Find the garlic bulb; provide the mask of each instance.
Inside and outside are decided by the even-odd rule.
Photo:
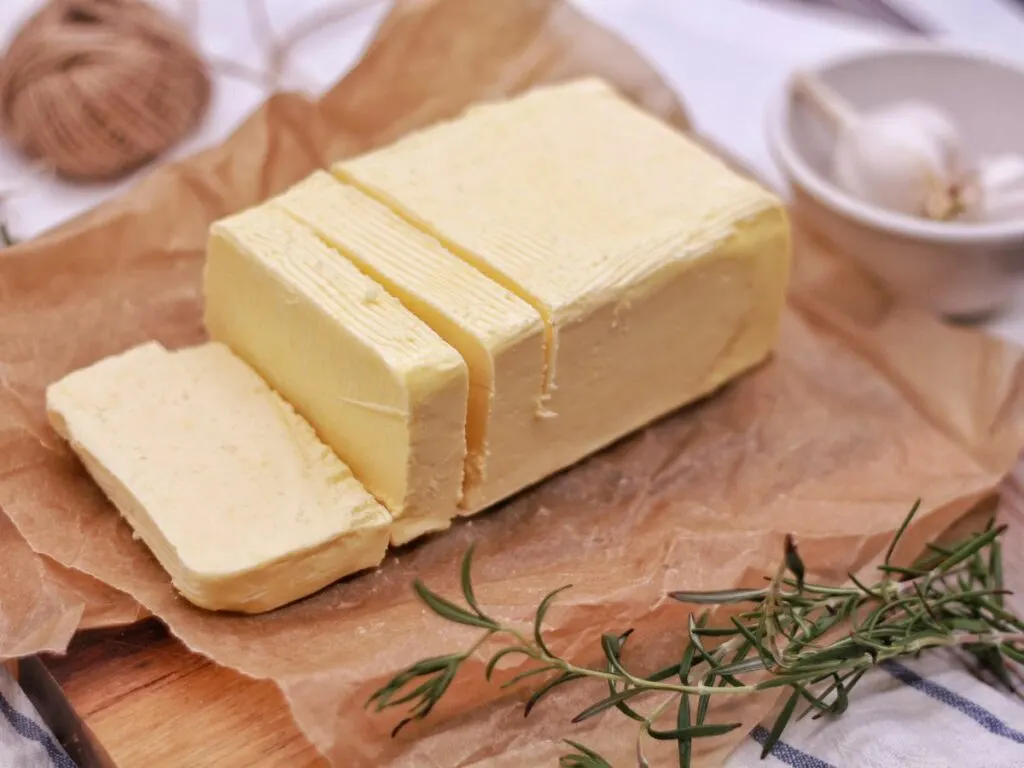
[[[867,202],[895,212],[937,219],[947,219],[956,215],[963,207],[960,197],[967,164],[959,132],[949,117],[934,107],[919,101],[903,101],[868,111],[858,112],[816,78],[804,74],[797,82],[800,92],[832,121],[836,134],[830,168],[834,182],[848,192]]]
[[[1016,220],[1024,220],[1024,157],[1018,155],[1006,154],[984,159],[979,163],[974,181],[974,187],[972,199],[968,201],[964,219],[976,222],[1000,222]]]

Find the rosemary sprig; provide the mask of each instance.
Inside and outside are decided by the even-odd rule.
[[[763,747],[762,757],[768,755],[794,717],[840,715],[848,709],[850,692],[868,670],[885,661],[944,647],[962,649],[1012,690],[1014,665],[1024,663],[1024,622],[1005,608],[1000,538],[1005,528],[991,526],[950,546],[929,545],[927,554],[907,569],[890,562],[919,505],[914,505],[889,545],[875,582],[867,585],[850,573],[850,585],[834,586],[804,583],[804,566],[792,537],[788,537],[780,565],[765,587],[706,592],[676,591],[669,596],[689,605],[740,606],[726,624],[712,624],[709,611],[689,618],[689,639],[676,662],[647,675],[630,671],[622,655],[632,630],[604,633],[600,641],[605,663],[596,667],[578,665],[551,650],[542,632],[545,616],[566,585],[549,593],[537,607],[531,632],[488,616],[479,605],[471,582],[473,547],[466,552],[460,573],[464,607],[436,594],[417,579],[413,586],[418,597],[441,619],[483,630],[466,651],[421,660],[399,673],[367,700],[377,711],[404,706],[409,713],[393,730],[393,736],[409,723],[427,717],[447,691],[463,663],[495,637],[509,641],[492,652],[484,670],[490,681],[501,660],[521,656],[526,668],[501,685],[505,688],[540,677],[525,704],[526,715],[559,687],[585,678],[605,681],[608,692],[571,719],[576,724],[613,709],[639,723],[636,744],[637,765],[648,766],[643,747],[647,739],[677,742],[680,768],[690,768],[694,739],[723,735],[741,726],[736,722],[708,722],[713,697],[756,694],[778,688],[789,689]],[[561,768],[611,768],[607,760],[581,743],[566,741],[574,751],[559,758]]]

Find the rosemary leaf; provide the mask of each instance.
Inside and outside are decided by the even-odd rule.
[[[481,619],[485,619],[489,622],[494,623],[480,608],[477,602],[473,589],[471,575],[472,559],[475,548],[475,544],[471,544],[468,548],[463,558],[461,569],[461,586],[465,600],[469,606]]]
[[[628,717],[638,722],[645,722],[646,718],[631,707],[625,701],[620,701],[615,705],[617,709]],[[616,640],[615,654],[617,659],[621,656],[622,648],[633,630],[630,629],[620,635]],[[608,684],[609,694],[614,695],[620,692],[615,679],[609,679]],[[606,669],[611,673],[615,672],[615,669],[610,662]],[[674,672],[678,670],[678,665],[671,668]],[[654,678],[648,677],[649,680]]]
[[[915,567],[911,567],[907,568],[887,564],[878,566],[878,569],[887,574],[911,578],[914,578],[927,575],[928,572]]]
[[[740,727],[743,723],[730,723],[726,724],[716,724],[693,726],[662,731],[654,729],[649,726],[646,731],[648,735],[657,740],[669,740],[676,741],[684,739],[691,740],[697,738],[718,736],[726,734]]]
[[[762,600],[767,593],[767,589],[733,589],[729,590],[699,592],[677,591],[669,592],[669,597],[681,602],[695,604],[706,604],[721,605]]]
[[[809,708],[804,712],[815,710],[822,712],[828,711],[831,705],[826,700],[827,693],[825,691],[820,695],[816,695],[806,686],[794,683],[793,688],[800,696],[810,704]],[[804,715],[800,715],[797,719],[801,719]]]
[[[917,499],[904,519],[890,543],[886,551],[883,561],[885,566],[889,566],[896,547],[909,526],[914,517],[920,508],[921,500]]]
[[[671,664],[656,671],[646,676],[646,680],[654,682],[659,682],[668,679],[677,675],[679,671],[679,664]]]
[[[645,692],[643,689],[631,688],[619,692],[602,699],[583,710],[572,719],[572,724],[577,724],[601,713],[614,706],[618,703],[627,700]]]
[[[628,681],[631,677],[622,664],[619,654],[620,644],[617,635],[606,633],[601,636],[601,645],[607,659],[613,671],[621,675]]]
[[[550,592],[544,597],[536,611],[534,623],[534,639],[538,647],[546,654],[550,656],[552,655],[543,638],[542,625],[547,612],[555,599],[560,593],[570,588],[572,584],[567,584]]]
[[[1000,647],[1001,652],[1009,658],[1017,663],[1024,664],[1024,651],[1008,643],[1004,643]]]
[[[429,679],[421,684],[405,695],[397,699],[390,700],[383,706],[396,706],[413,700],[419,698],[434,687],[435,683],[434,679]]]
[[[796,705],[800,697],[800,691],[795,689],[786,702],[763,745],[761,753],[761,759],[766,758],[771,752],[791,718],[795,710]]]
[[[691,719],[689,695],[681,695],[677,711],[677,731],[683,732],[692,730],[693,725]],[[677,747],[680,768],[691,768],[692,762],[693,737],[677,739],[678,746]]]
[[[927,543],[926,548],[930,551],[940,556],[944,560],[953,554],[953,551],[947,548],[934,543]]]
[[[498,625],[493,621],[469,612],[457,605],[438,595],[425,586],[420,579],[415,579],[413,586],[415,592],[426,605],[439,616],[455,623],[494,630],[498,629]]]
[[[973,537],[954,551],[948,558],[935,569],[940,573],[945,572],[958,565],[991,543],[1005,532],[1007,526],[1001,525]]]
[[[1001,543],[998,539],[992,542],[988,566],[988,571],[991,576],[991,581],[990,586],[999,596],[995,599],[1002,608],[1003,602],[1002,592],[1004,588],[1003,577],[1002,552],[1002,547]]]
[[[584,677],[583,673],[573,672],[565,672],[547,681],[533,691],[524,708],[524,717],[528,717],[530,713],[539,702],[545,696],[557,687],[564,684]]]
[[[488,662],[485,668],[485,678],[489,681],[491,680],[498,663],[507,656],[517,654],[521,654],[530,657],[530,649],[524,646],[515,645],[503,648],[497,651]]]
[[[691,721],[690,700],[689,694],[682,694],[679,698],[676,723],[676,731],[684,731],[690,729],[693,725]],[[679,680],[684,685],[688,685],[696,648],[691,644],[687,645],[679,666]],[[690,768],[692,760],[692,738],[679,738],[678,742],[679,768]]]
[[[698,706],[695,721],[696,725],[702,725],[705,721],[710,704],[711,696],[710,692],[699,695],[698,702]],[[715,672],[709,672],[702,681],[701,685],[705,688],[714,686],[715,678]]]
[[[750,645],[757,651],[766,668],[773,664],[774,660],[765,648],[763,643],[754,632],[750,630],[744,625],[736,619],[732,618],[733,624]]]
[[[559,758],[559,764],[560,768],[612,768],[612,766],[602,757],[599,754],[577,742],[566,739],[565,743],[577,750],[578,754],[565,755]]]
[[[688,617],[688,631],[690,642],[701,659],[705,660],[713,667],[718,665],[714,658],[713,654],[708,653],[704,646],[702,636],[702,626],[707,620],[707,613],[705,612],[696,620],[691,612]]]
[[[691,628],[691,635],[695,634],[702,638],[705,637],[730,637],[736,634],[736,630],[731,627],[702,627],[698,628]],[[748,626],[747,629],[753,631],[757,626]]]

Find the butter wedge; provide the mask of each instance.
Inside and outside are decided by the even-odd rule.
[[[47,388],[47,411],[53,426],[71,445],[91,475],[168,572],[178,592],[203,609],[262,612],[310,594],[345,575],[377,565],[386,554],[391,517],[353,477],[350,471],[316,436],[312,428],[252,370],[217,342],[171,353],[153,341],[73,373]]]
[[[539,88],[515,99],[475,106],[456,119],[441,123],[362,156],[337,163],[332,171],[390,208],[534,307],[546,322],[545,395],[550,418],[534,430],[534,471],[540,475],[559,470],[657,417],[709,393],[766,358],[774,345],[789,271],[789,225],[781,201],[761,187],[739,175],[687,137],[630,104],[599,79]]]
[[[530,305],[451,253],[434,239],[413,227],[384,206],[321,170],[270,202],[310,227],[316,234],[402,302],[462,355],[468,366],[470,386],[467,419],[467,458],[463,511],[472,512],[488,506],[538,479],[530,471],[530,454],[538,449],[532,427],[540,405],[544,351],[544,324],[539,314]]]
[[[284,212],[264,205],[218,221],[211,228],[205,275],[205,323],[212,338],[223,342],[253,367],[313,425],[322,440],[351,467],[354,475],[393,514],[392,543],[401,544],[421,534],[449,527],[462,495],[469,371],[459,354],[383,289]]]

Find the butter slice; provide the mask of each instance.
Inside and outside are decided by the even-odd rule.
[[[781,201],[758,185],[738,175],[690,139],[628,103],[599,79],[539,88],[512,100],[475,106],[460,117],[406,137],[389,146],[334,165],[333,173],[383,202],[464,259],[535,307],[546,322],[545,397],[552,417],[532,430],[536,445],[533,469],[540,477],[568,465],[642,425],[708,393],[767,358],[775,342],[789,270],[789,225]]]
[[[92,476],[171,576],[174,585],[186,599],[206,609],[262,612],[310,594],[341,577],[379,564],[386,551],[391,517],[353,477],[350,471],[316,436],[312,428],[253,371],[221,345],[214,343],[171,353],[153,341],[68,375],[47,389],[47,409],[52,424],[77,453]]]
[[[538,449],[530,429],[540,403],[544,354],[544,322],[529,304],[482,274],[379,203],[320,170],[271,202],[309,227],[415,313],[462,355],[468,366],[470,386],[467,419],[467,453],[465,491],[462,506],[466,512],[478,511],[537,479],[529,474],[530,453]]]
[[[393,514],[392,543],[401,544],[421,534],[446,528],[456,514],[462,491],[469,373],[460,355],[383,289],[282,211],[265,205],[225,218],[212,225],[205,272],[205,323],[212,338],[223,342],[253,367],[313,425],[322,440],[351,467],[354,475]]]

